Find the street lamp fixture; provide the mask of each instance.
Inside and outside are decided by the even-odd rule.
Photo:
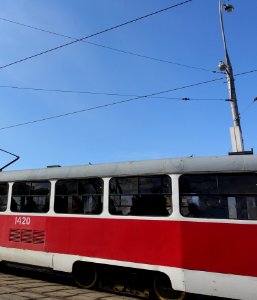
[[[219,12],[221,29],[224,48],[225,54],[225,62],[221,61],[218,66],[219,70],[223,72],[226,72],[227,78],[229,97],[233,121],[233,127],[230,128],[230,132],[232,148],[233,152],[244,152],[244,147],[241,127],[240,120],[237,103],[237,99],[234,81],[233,71],[228,52],[225,33],[223,21],[223,8],[227,12],[231,12],[235,9],[232,5],[228,4],[223,4],[223,0],[219,0]]]
[[[223,61],[220,61],[218,65],[218,67],[219,71],[224,72],[226,72],[227,68],[226,62],[225,64]]]
[[[223,4],[224,8],[225,11],[228,12],[233,12],[234,8],[232,5],[228,4]]]

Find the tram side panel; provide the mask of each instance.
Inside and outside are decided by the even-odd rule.
[[[257,244],[253,238],[257,233],[257,226],[252,224],[198,221],[150,220],[120,218],[114,219],[104,218],[80,218],[52,217],[48,218],[47,233],[48,238],[45,250],[56,255],[58,261],[59,253],[71,270],[74,259],[92,261],[98,263],[106,263],[111,265],[130,266],[141,268],[147,268],[153,270],[167,271],[170,276],[174,288],[181,288],[183,280],[185,283],[185,291],[220,296],[224,296],[242,299],[251,299],[252,295],[257,294],[257,261],[254,256],[257,251]],[[174,269],[183,270],[185,276],[177,279],[175,275]]]
[[[185,277],[185,288],[187,292],[226,297],[236,299],[255,299],[257,294],[257,260],[256,258],[257,244],[254,238],[257,234],[257,224],[205,222],[193,222],[187,221],[181,223],[183,235],[182,243],[183,251],[183,265]]]
[[[206,294],[238,298],[238,292],[242,293],[240,299],[249,299],[257,292],[257,261],[255,257],[257,250],[257,245],[253,237],[257,234],[257,224],[237,224],[218,222],[201,222],[162,220],[111,219],[105,218],[53,217],[9,215],[1,215],[2,228],[0,237],[1,249],[1,259],[21,263],[47,267],[52,267],[52,256],[62,256],[71,270],[74,256],[78,259],[102,263],[103,261],[111,265],[129,266],[124,263],[130,263],[134,266],[145,268],[146,264],[153,270],[161,270],[162,267],[183,269],[185,273],[185,287],[187,291]],[[227,282],[226,291],[221,291],[224,287],[224,282]],[[66,271],[63,266],[59,266],[61,271]],[[206,285],[198,284],[206,281]]]
[[[257,249],[257,244],[254,238],[257,234],[257,224],[251,224],[204,222],[182,222],[181,225],[183,228],[183,264],[186,269],[194,270],[198,270],[210,272],[217,272],[227,274],[232,274],[246,276],[252,276],[257,277],[257,261],[256,257]]]
[[[44,267],[51,268],[52,266],[52,262],[51,255],[45,252],[47,242],[46,221],[46,217],[41,216],[27,215],[22,214],[18,215],[0,215],[2,227],[1,225],[0,237],[1,255],[1,260]],[[40,255],[37,254],[40,250]]]
[[[153,265],[157,270],[159,266],[170,266],[181,267],[181,250],[178,242],[180,233],[179,223],[174,221],[122,219],[96,218],[71,218],[53,217],[48,219],[47,231],[48,241],[46,248],[46,252],[74,255],[82,257],[93,258],[99,259],[99,263],[103,259],[109,261],[110,264],[116,264],[117,261]]]
[[[207,219],[198,215],[198,219],[178,217],[176,221],[168,216],[155,218],[144,215],[135,217],[127,215],[104,218],[100,216],[58,215],[27,214],[24,212],[20,214],[7,215],[1,213],[1,220],[2,226],[0,236],[1,250],[0,259],[42,266],[53,267],[58,270],[71,272],[74,261],[82,260],[113,265],[128,266],[153,270],[165,270],[170,276],[174,288],[179,290],[179,284],[174,284],[172,276],[174,269],[181,270],[186,275],[178,280],[185,282],[185,291],[244,299],[253,299],[252,295],[257,294],[257,261],[255,257],[257,249],[257,244],[254,238],[257,230],[255,218],[240,220],[241,214],[233,215],[232,217],[239,220],[225,220],[224,216],[219,219]],[[253,196],[256,198],[256,174],[242,175],[226,175],[219,176],[219,182],[226,181],[233,182],[233,190],[225,190],[224,195],[230,195],[227,201],[231,204],[237,200],[238,204],[242,202],[247,203],[248,208],[253,207],[252,200]],[[217,186],[210,188],[210,184],[216,183],[217,175],[205,175],[200,178],[195,176],[193,188],[198,184],[196,192],[188,183],[192,178],[187,179],[184,192],[187,198],[195,201],[196,195],[208,194],[208,198],[217,199],[218,191],[213,196],[209,191],[213,192]],[[242,189],[237,187],[242,186],[242,179],[247,183],[246,188]],[[250,200],[244,196],[248,197],[250,192],[252,196]],[[121,180],[115,179],[121,186]],[[225,282],[227,290],[223,291]],[[113,197],[118,197],[113,191]],[[252,216],[249,210],[248,217]],[[113,186],[118,185],[113,181]],[[236,292],[241,293],[240,297]]]

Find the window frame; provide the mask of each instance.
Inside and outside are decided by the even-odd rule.
[[[178,183],[179,189],[179,210],[182,217],[189,218],[221,220],[257,221],[257,173],[251,172],[247,172],[243,173],[201,173],[195,174],[193,173],[180,175]],[[212,176],[216,178],[216,190],[213,192],[208,191],[204,187],[202,192],[198,190],[201,183],[200,182],[201,177],[207,178]],[[193,179],[190,183],[190,177],[200,177],[197,179],[199,182],[196,190],[192,189],[183,190],[183,185],[189,183],[192,187],[195,183]],[[182,178],[189,177],[185,182],[181,182]],[[252,191],[248,190],[250,184],[252,184]],[[246,210],[243,214],[242,207]],[[232,181],[226,185],[226,182]],[[241,186],[239,186],[239,182],[241,182]],[[223,213],[221,210],[223,206]]]
[[[56,180],[55,185],[55,191],[53,197],[54,198],[53,209],[55,214],[75,215],[84,216],[82,215],[91,216],[97,216],[102,214],[104,205],[103,203],[104,199],[104,182],[103,178],[99,177],[83,177],[79,178],[72,178],[60,179]],[[89,184],[89,186],[93,184],[89,181],[98,180],[95,189],[95,193],[79,193],[79,188],[81,191],[81,182],[84,182],[85,185]],[[67,189],[65,193],[59,193],[58,188],[59,190],[58,184],[66,184],[66,189],[68,184],[72,185],[75,184],[76,186],[76,192],[70,193]]]
[[[108,207],[108,211],[112,216],[116,215],[124,217],[155,217],[153,218],[162,217],[170,217],[173,212],[172,189],[173,180],[170,175],[166,174],[151,174],[149,175],[119,176],[117,176],[110,178],[109,183]],[[161,190],[157,193],[147,191],[147,186],[145,189],[141,194],[143,184],[140,185],[140,178],[142,183],[146,179],[146,186],[150,184],[152,179],[155,180],[154,178],[161,180],[161,184],[159,186]],[[137,182],[137,188],[133,187],[128,193],[125,186],[124,192],[117,193],[119,183],[117,182],[123,180],[125,181],[130,179]],[[165,192],[165,184],[166,184],[168,188]],[[145,209],[148,205],[153,207]],[[119,204],[115,205],[119,200]],[[167,183],[164,183],[166,179]],[[147,183],[147,178],[149,180]],[[152,188],[155,186],[153,184]],[[128,183],[129,186],[131,183]],[[117,199],[115,202],[115,198]]]
[[[50,203],[52,186],[50,180],[22,180],[20,181],[15,181],[12,183],[10,207],[10,211],[14,213],[24,213],[28,214],[32,213],[41,214],[47,214],[50,210]],[[39,194],[38,192],[37,194],[31,193],[33,185],[38,185],[42,184],[47,186],[42,188],[42,189],[46,189],[46,192]],[[25,184],[24,192],[29,185],[28,193],[20,193],[15,191],[17,184]],[[40,190],[40,189],[36,189],[36,191]]]
[[[9,189],[10,191],[9,183],[7,182],[0,182],[0,186],[2,185],[6,185],[7,187],[7,191],[6,195],[4,194],[0,194],[0,213],[2,213],[6,212],[8,203]],[[5,200],[5,203],[1,202],[4,200]],[[1,209],[1,207],[6,207],[3,209]],[[1,187],[0,190],[1,192]]]

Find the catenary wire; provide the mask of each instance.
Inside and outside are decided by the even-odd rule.
[[[83,94],[98,95],[111,96],[132,97],[141,97],[141,96],[133,94],[129,94],[111,93],[98,92],[86,91],[71,90],[53,89],[40,88],[30,87],[24,87],[8,85],[0,85],[0,88],[8,88],[12,89],[29,90],[35,91],[52,92],[66,93],[79,94]],[[159,97],[158,98],[168,99],[187,100],[212,100],[229,101],[229,99],[217,98],[208,98],[210,99],[202,98],[204,99],[194,98],[196,99],[191,98],[187,99],[186,97],[183,98]],[[252,70],[243,72],[235,74],[234,73],[234,77],[245,75],[257,72],[257,68]]]
[[[239,116],[241,119],[242,115],[245,115],[253,105],[255,105],[256,100],[254,100],[248,104],[242,111],[243,112],[240,112]]]
[[[257,72],[257,69],[253,69],[253,70],[243,72],[235,74],[234,73],[234,77],[238,76],[245,75]]]
[[[255,100],[252,101],[252,102],[247,105],[247,108],[246,106],[240,114],[239,112],[239,118],[243,117],[241,116],[243,115],[248,111],[251,106],[252,108],[252,106],[255,102]],[[243,72],[235,74],[234,77],[240,76],[242,75],[246,75],[257,72],[257,69],[253,69],[253,70]]]
[[[98,92],[86,91],[71,90],[53,89],[40,88],[30,87],[24,87],[8,85],[0,85],[0,88],[8,88],[12,89],[29,90],[35,91],[52,92],[68,93],[79,94],[83,94],[100,95],[111,96],[138,97],[138,95],[132,94],[109,93]],[[257,69],[253,69],[253,70],[243,72],[235,74],[234,73],[234,77],[245,75],[257,72]],[[229,101],[229,99],[226,99],[214,98],[212,99],[189,99],[192,100],[224,100]],[[168,98],[170,97],[161,97],[164,98]],[[174,99],[175,98],[170,98],[172,99]]]
[[[192,0],[188,0],[181,2],[165,8],[159,10],[145,15],[125,22],[94,33],[81,38],[76,39],[64,44],[62,44],[53,48],[48,49],[35,54],[15,61],[7,64],[5,65],[0,66],[0,69],[6,68],[11,66],[31,59],[48,53],[54,51],[58,50],[65,47],[69,46],[78,42],[80,42],[89,38],[97,36],[102,34],[122,27],[136,22],[141,20],[158,14],[183,5],[187,3],[194,1]]]
[[[206,68],[195,66],[180,63],[164,59],[157,58],[137,53],[108,46],[84,40],[82,42],[99,47],[117,52],[134,56],[146,59],[164,63],[175,65],[181,67],[192,69],[209,72],[214,73],[222,73],[220,72],[215,70],[211,70]],[[76,40],[76,38],[68,35],[57,33],[52,31],[37,27],[29,25],[15,21],[8,19],[0,17],[0,20],[18,25],[32,29],[50,34],[57,36],[64,37],[69,39]]]
[[[180,87],[170,89],[154,93],[146,95],[140,96],[135,97],[123,100],[105,104],[92,107],[63,114],[53,116],[25,122],[7,126],[0,128],[0,130],[4,130],[16,127],[33,124],[53,119],[55,119],[63,117],[80,113],[84,112],[112,106],[137,100],[144,99],[175,91],[198,86],[218,81],[224,80],[226,78],[224,77],[214,79],[200,82],[187,85]],[[246,75],[252,73],[257,72],[257,68],[253,70],[247,71],[236,74],[233,76],[237,76]]]
[[[39,88],[29,87],[25,87],[6,85],[0,85],[0,88],[5,88],[23,90],[29,90],[39,92],[51,92],[77,94],[101,95],[107,96],[130,97],[140,97],[140,95],[130,94],[110,93],[99,92],[87,91],[70,90],[54,89]],[[197,101],[229,101],[229,99],[219,98],[200,98],[180,97],[167,97],[161,96],[163,97],[152,97],[150,98],[164,99],[179,100],[183,100],[188,101],[186,100]]]
[[[134,101],[141,99],[146,99],[151,97],[160,95],[166,93],[173,92],[178,90],[182,90],[187,88],[194,87],[217,81],[224,80],[224,76],[220,78],[212,79],[213,80],[204,81],[180,87],[170,89],[150,94],[131,98],[123,100],[96,106],[83,109],[58,115],[48,117],[35,120],[7,126],[0,128],[0,130],[4,130],[16,127],[18,127],[26,125],[33,124],[53,119],[55,119],[63,117],[80,113],[108,107],[124,103],[126,103]]]

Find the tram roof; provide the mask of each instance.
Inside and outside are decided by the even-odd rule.
[[[231,155],[229,156],[190,157],[180,158],[171,158],[151,160],[135,161],[87,165],[74,166],[56,167],[36,169],[12,171],[5,171],[0,173],[0,181],[34,180],[72,178],[95,177],[103,177],[124,176],[154,174],[174,174],[195,173],[208,172],[212,173],[219,172],[257,172],[257,155]]]

